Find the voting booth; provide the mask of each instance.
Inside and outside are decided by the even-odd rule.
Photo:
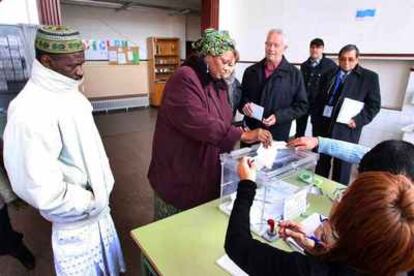
[[[237,167],[238,161],[241,157],[245,156],[253,158],[257,168],[257,175],[256,182],[257,186],[255,198],[251,208],[250,215],[251,230],[259,235],[263,235],[268,227],[268,220],[277,221],[281,219],[295,219],[307,210],[307,196],[309,192],[312,192],[317,185],[314,172],[319,156],[318,154],[308,151],[301,151],[286,147],[284,142],[273,142],[272,147],[267,149],[262,146],[256,145],[250,148],[244,148],[220,155],[221,165],[221,188],[219,204],[220,210],[229,215],[231,213],[236,196],[239,179],[237,172]],[[306,183],[303,187],[299,187],[282,180],[296,173],[302,181]]]

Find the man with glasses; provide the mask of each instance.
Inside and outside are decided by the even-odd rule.
[[[239,111],[245,115],[244,121],[249,129],[263,128],[268,129],[272,134],[274,140],[284,141],[288,139],[292,121],[306,114],[308,110],[308,101],[302,75],[298,69],[286,60],[284,53],[287,47],[287,42],[283,30],[273,29],[268,32],[265,44],[265,58],[245,70],[242,82],[242,98],[239,107]],[[253,116],[256,105],[263,106],[263,117]]]
[[[319,94],[316,99],[311,118],[314,136],[328,137],[354,143],[358,143],[363,126],[371,122],[380,110],[381,102],[379,82],[378,75],[374,72],[364,68],[358,64],[359,58],[359,49],[354,45],[346,45],[339,51],[339,68],[329,72],[321,79],[321,89]],[[332,179],[346,185],[349,183],[352,164],[333,157],[333,164]],[[323,176],[328,177],[330,173],[332,157],[322,153],[316,169],[317,173]],[[340,112],[346,115],[354,112],[358,105],[362,106],[362,109],[345,123],[337,120]]]

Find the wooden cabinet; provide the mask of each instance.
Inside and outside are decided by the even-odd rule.
[[[180,65],[180,47],[178,38],[164,38],[150,37],[147,39],[148,61],[149,71],[150,97],[150,104],[157,107],[161,105],[164,87],[167,81]]]
[[[160,106],[162,101],[164,86],[165,88],[165,83],[163,82],[158,82],[154,83],[154,91],[151,95],[151,105],[156,106]]]

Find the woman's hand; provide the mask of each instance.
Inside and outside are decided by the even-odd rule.
[[[310,239],[307,237],[301,224],[293,221],[285,220],[287,221],[280,221],[279,224],[279,229],[278,233],[280,237],[284,239],[284,240],[290,237],[294,239],[296,243],[307,251],[307,252],[311,253],[315,250],[316,243],[314,240]]]
[[[265,147],[269,147],[271,145],[272,139],[272,134],[267,130],[263,130],[265,129],[257,128],[259,129],[249,130],[242,133],[241,140],[244,142],[249,144],[257,142],[262,142]]]
[[[327,243],[321,238],[323,238],[318,231],[319,227],[313,236],[314,239],[309,238],[306,234],[301,224],[299,223],[287,220],[288,221],[279,221],[279,229],[278,233],[281,238],[285,239],[289,237],[295,240],[295,242],[303,248],[309,253],[315,255],[319,255],[327,251],[328,247]],[[318,242],[314,241],[318,239]]]
[[[254,163],[254,159],[246,157],[242,157],[239,161],[238,164],[237,169],[240,180],[240,181],[245,180],[250,180],[254,182],[256,181],[256,167]]]

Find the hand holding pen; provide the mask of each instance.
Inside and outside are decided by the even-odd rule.
[[[305,232],[301,224],[293,221],[285,220],[287,221],[279,221],[278,225],[280,230],[278,231],[279,237],[285,240],[290,237],[301,247],[306,251],[311,254],[317,254],[321,252],[326,246],[324,242],[314,235],[308,236]]]

